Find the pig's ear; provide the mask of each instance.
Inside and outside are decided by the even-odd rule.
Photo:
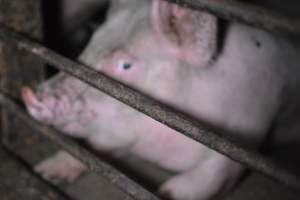
[[[160,39],[164,41],[168,49],[180,59],[181,59],[193,66],[205,66],[212,60],[217,48],[217,18],[214,16],[207,13],[196,11],[186,8],[181,7],[163,0],[153,0],[152,11],[152,22],[154,30]]]

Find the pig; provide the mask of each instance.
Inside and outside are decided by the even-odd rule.
[[[258,150],[268,134],[271,126],[278,128],[271,134],[278,135],[287,126],[296,132],[297,123],[292,118],[298,115],[294,108],[299,97],[299,71],[297,64],[299,60],[296,49],[288,40],[259,29],[238,23],[228,23],[225,30],[221,31],[217,17],[205,12],[196,11],[161,0],[131,0],[122,8],[109,13],[106,22],[96,30],[89,44],[79,58],[82,63],[154,98],[220,130],[223,135],[251,149]],[[245,170],[240,164],[222,155],[136,111],[80,81],[64,73],[60,74],[39,86],[35,91],[25,87],[22,91],[22,96],[29,113],[37,120],[53,126],[71,136],[84,139],[97,150],[117,158],[125,158],[130,154],[175,173],[159,187],[159,192],[162,196],[177,200],[207,200],[219,198],[228,193],[237,182]],[[86,170],[86,166],[63,151],[38,165],[35,169],[47,178],[58,177],[72,181]],[[278,119],[282,119],[279,124]]]

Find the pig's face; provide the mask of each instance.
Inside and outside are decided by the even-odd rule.
[[[191,11],[160,1],[155,0],[152,5],[148,2],[138,7],[138,11],[130,7],[119,11],[110,17],[106,23],[96,31],[92,40],[80,59],[84,63],[151,96],[169,104],[175,104],[179,101],[185,101],[184,96],[178,96],[183,90],[187,68],[195,68],[207,65],[214,52],[215,19],[209,15]],[[147,127],[151,130],[158,129],[153,124],[149,119],[117,102],[111,98],[75,79],[63,73],[43,84],[35,94],[29,89],[23,89],[23,97],[27,107],[32,116],[39,120],[52,125],[74,136],[87,137],[91,138],[97,133],[98,145],[107,150],[113,146],[123,146],[132,143],[138,134],[143,131],[139,127]],[[98,131],[100,126],[103,131]],[[143,126],[137,126],[137,124],[143,124]],[[196,21],[199,27],[195,25]],[[162,15],[165,11],[166,15]],[[127,130],[123,132],[119,130]]]
[[[175,94],[176,80],[178,74],[178,70],[180,70],[178,60],[172,59],[166,51],[163,45],[159,45],[159,39],[149,32],[145,32],[135,37],[130,46],[118,49],[106,57],[100,59],[96,67],[100,71],[124,83],[140,90],[149,95],[156,97],[162,97],[166,96],[170,97],[171,93]]]

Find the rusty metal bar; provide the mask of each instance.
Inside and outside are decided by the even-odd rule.
[[[300,19],[289,18],[274,12],[268,9],[246,3],[241,0],[165,0],[186,7],[198,10],[203,10],[223,18],[231,21],[243,23],[263,29],[268,31],[275,32],[280,32],[294,34],[300,34]]]
[[[159,198],[154,195],[135,182],[124,175],[120,172],[101,160],[96,156],[66,136],[62,133],[40,123],[36,121],[27,114],[23,109],[18,106],[9,98],[4,95],[0,91],[0,103],[5,110],[13,114],[41,133],[41,134],[54,142],[70,153],[72,155],[80,160],[88,166],[90,170],[100,175],[105,178],[105,180],[110,182],[117,186],[128,195],[130,199],[143,200],[159,200]]]
[[[54,65],[59,69],[87,83],[93,87],[109,95],[156,120],[181,133],[230,158],[242,164],[255,171],[265,174],[271,178],[287,185],[295,189],[300,190],[300,182],[298,178],[287,171],[279,167],[263,156],[255,152],[249,151],[229,141],[225,138],[215,133],[204,127],[194,120],[132,89],[96,71],[92,69],[63,57],[35,42],[3,26],[0,26],[0,40],[7,43],[30,52],[41,58],[50,64]]]
[[[32,199],[55,200],[74,200],[64,193],[58,190],[36,176],[22,160],[13,152],[1,145],[0,146],[0,159],[1,163],[0,170],[1,183],[0,185],[1,199],[7,200],[12,199]]]

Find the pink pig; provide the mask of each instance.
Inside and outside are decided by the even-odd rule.
[[[295,48],[284,39],[245,25],[234,23],[227,24],[227,28],[222,38],[217,18],[210,14],[180,7],[161,0],[130,0],[129,5],[110,14],[105,24],[98,29],[80,59],[83,63],[155,98],[217,128],[221,128],[227,136],[251,148],[258,149],[264,140],[272,123],[275,123],[275,135],[289,126],[291,131],[297,124],[291,124],[290,117],[295,117],[298,113],[290,111],[298,100],[299,72],[297,63],[300,63]],[[208,200],[221,196],[231,189],[244,170],[242,166],[226,157],[190,139],[109,97],[68,75],[62,73],[41,86],[34,94],[31,89],[24,88],[22,94],[28,110],[32,116],[38,120],[55,126],[70,135],[85,139],[96,149],[117,158],[133,155],[153,163],[176,174],[160,186],[160,193],[176,200]],[[53,158],[46,160],[35,168],[46,177],[61,177],[72,181],[87,168],[64,152],[61,152]],[[275,117],[282,116],[280,123],[276,123]]]

